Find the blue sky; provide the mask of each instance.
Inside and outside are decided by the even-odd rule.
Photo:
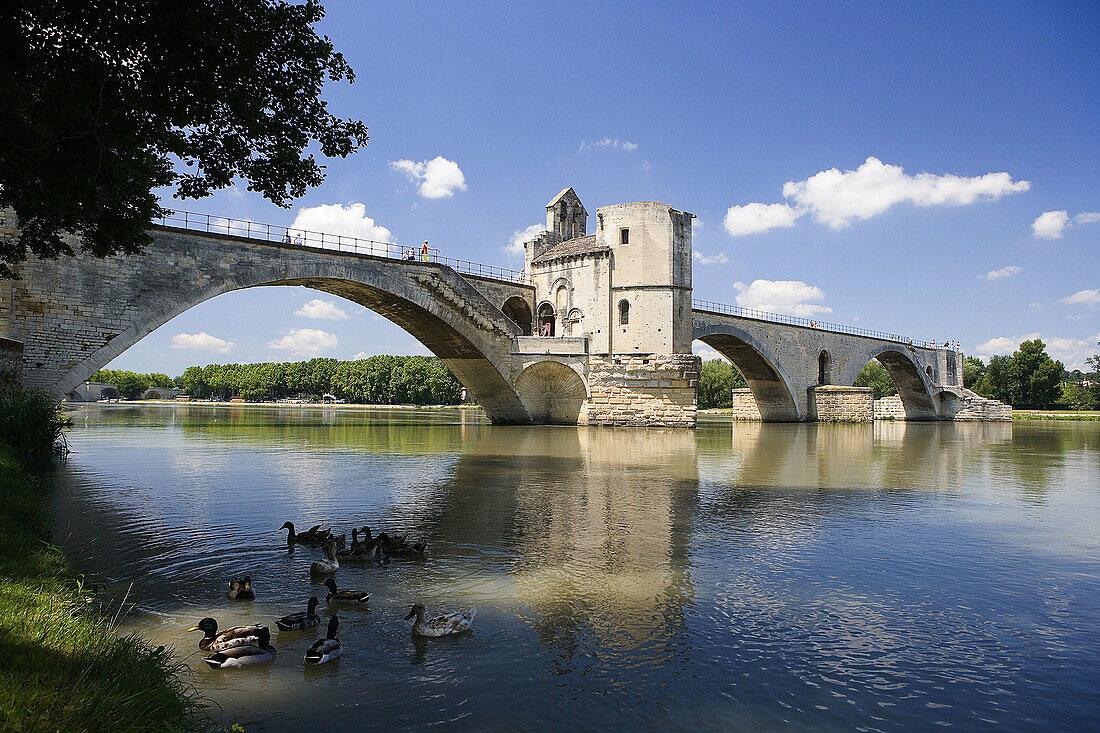
[[[677,3],[329,3],[322,27],[358,73],[356,83],[328,85],[325,97],[336,114],[361,118],[370,128],[371,144],[349,159],[328,161],[328,180],[286,211],[239,187],[196,201],[165,201],[171,207],[285,225],[365,233],[413,244],[428,239],[446,255],[522,267],[509,246],[517,235],[544,220],[545,203],[563,187],[573,185],[588,209],[625,201],[658,200],[696,214],[694,297],[760,307],[939,340],[958,339],[968,354],[1009,353],[1022,338],[1040,336],[1069,367],[1079,366],[1100,336],[1100,3]],[[179,374],[187,364],[427,351],[399,328],[348,301],[299,288],[263,288],[222,295],[177,317],[115,360],[112,367]]]

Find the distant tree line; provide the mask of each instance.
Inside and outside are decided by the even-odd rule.
[[[1087,372],[1079,370],[1067,372],[1062,363],[1051,358],[1045,351],[1045,344],[1038,339],[1023,342],[1012,355],[994,355],[987,364],[975,357],[966,357],[963,364],[964,384],[979,394],[1011,404],[1015,407],[1047,408],[1053,405],[1062,405],[1079,409],[1100,409],[1100,355],[1094,354],[1086,360]]]
[[[698,393],[698,408],[703,409],[732,407],[732,389],[746,387],[747,383],[739,370],[733,364],[721,359],[714,359],[703,362],[699,380]],[[873,388],[875,400],[898,393],[894,383],[886,369],[876,360],[871,360],[861,371],[855,381],[854,386]]]
[[[329,358],[287,363],[221,364],[188,367],[180,376],[172,379],[163,374],[142,374],[121,370],[100,370],[91,380],[116,384],[123,399],[136,399],[150,386],[177,386],[195,398],[213,397],[223,399],[238,396],[248,401],[260,401],[302,396],[320,396],[327,393],[352,403],[381,404],[456,404],[460,402],[462,386],[440,359],[434,357],[414,356],[373,356],[363,360],[345,361]]]

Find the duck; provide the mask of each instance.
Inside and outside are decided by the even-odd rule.
[[[404,617],[407,621],[415,616],[416,620],[412,628],[412,634],[417,636],[432,637],[438,637],[462,633],[470,630],[477,608],[443,615],[431,619],[425,620],[425,607],[422,603],[418,602],[411,606],[410,612]]]
[[[339,550],[337,554],[339,558],[347,558],[359,552],[358,529],[354,528],[352,530],[352,542],[350,548]]]
[[[280,529],[288,529],[287,544],[292,548],[295,544],[306,545],[320,545],[332,538],[330,529],[322,529],[321,524],[315,525],[305,532],[296,534],[294,524],[288,520]]]
[[[327,578],[324,584],[328,588],[329,592],[326,597],[326,602],[331,603],[366,604],[371,596],[371,593],[362,591],[350,590],[338,590],[335,579],[331,578]]]
[[[262,625],[245,625],[232,627],[224,630],[219,633],[217,621],[212,618],[208,617],[202,619],[198,624],[188,629],[187,632],[204,631],[204,637],[199,641],[198,648],[204,651],[218,652],[240,646],[257,644],[261,633],[268,629]]]
[[[377,539],[372,539],[369,527],[363,527],[365,542],[358,539],[358,531],[353,528],[353,541],[351,549],[338,553],[340,558],[346,561],[354,561],[358,562],[372,559],[377,556],[379,544]]]
[[[330,619],[326,638],[316,640],[307,650],[304,656],[305,664],[319,665],[339,658],[341,654],[341,642],[336,636],[340,618],[334,614]]]
[[[233,578],[230,582],[230,586],[226,596],[232,600],[255,600],[255,593],[252,587],[250,575],[242,578]]]
[[[270,633],[268,627],[262,627],[255,644],[237,646],[214,654],[203,660],[211,667],[217,669],[229,669],[265,663],[273,661],[277,655],[277,650],[270,645]]]
[[[316,612],[319,601],[317,596],[312,596],[308,602],[306,611],[300,611],[292,613],[278,619],[276,623],[278,629],[284,631],[294,631],[307,629],[316,626],[320,623],[320,618]]]
[[[334,541],[330,540],[324,546],[326,558],[314,561],[310,567],[311,574],[329,574],[333,573],[339,568],[339,564],[336,554],[336,545]]]
[[[379,544],[382,552],[387,556],[416,555],[422,555],[425,553],[427,544],[426,539],[412,545],[407,544],[407,535],[396,538],[391,538],[385,532],[379,533]]]

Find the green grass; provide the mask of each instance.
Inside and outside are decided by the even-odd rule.
[[[193,691],[185,681],[186,671],[164,647],[153,647],[135,635],[118,636],[114,626],[68,564],[60,548],[49,542],[50,525],[40,482],[17,461],[12,450],[0,444],[0,731],[113,731],[192,730],[208,723]]]
[[[1087,410],[1075,411],[1059,411],[1055,412],[1035,410],[1014,410],[1012,417],[1016,420],[1051,420],[1074,421],[1100,421],[1100,411],[1091,411]]]

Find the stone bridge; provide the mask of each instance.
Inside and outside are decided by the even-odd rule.
[[[752,399],[734,405],[735,416],[772,422],[785,422],[830,419],[826,412],[842,411],[857,403],[870,411],[869,395],[858,390],[836,390],[853,385],[859,372],[873,359],[879,360],[894,381],[908,420],[949,419],[963,407],[961,364],[956,351],[925,344],[917,345],[883,336],[839,332],[804,319],[790,318],[790,324],[742,315],[743,309],[729,307],[729,313],[706,309],[706,304],[697,304],[693,311],[693,339],[702,341],[734,363],[744,376]]]
[[[870,419],[870,395],[850,386],[867,361],[879,359],[899,389],[906,420],[952,419],[966,401],[958,352],[892,336],[691,301],[691,215],[653,201],[598,208],[598,232],[586,235],[587,213],[571,188],[565,190],[547,205],[547,231],[528,244],[524,274],[405,251],[398,246],[256,224],[205,217],[205,226],[183,216],[181,225],[154,227],[152,244],[140,255],[97,259],[82,253],[54,260],[30,259],[19,266],[19,280],[0,282],[0,383],[13,380],[65,395],[156,328],[203,301],[234,290],[263,286],[303,286],[345,298],[375,311],[406,330],[442,359],[494,423],[546,423],[694,427],[700,360],[690,353],[693,340],[702,341],[731,360],[746,377],[750,392],[735,396],[735,413],[741,417],[778,421]],[[0,237],[15,237],[18,229],[10,212],[0,212]],[[226,233],[207,231],[221,225]]]

